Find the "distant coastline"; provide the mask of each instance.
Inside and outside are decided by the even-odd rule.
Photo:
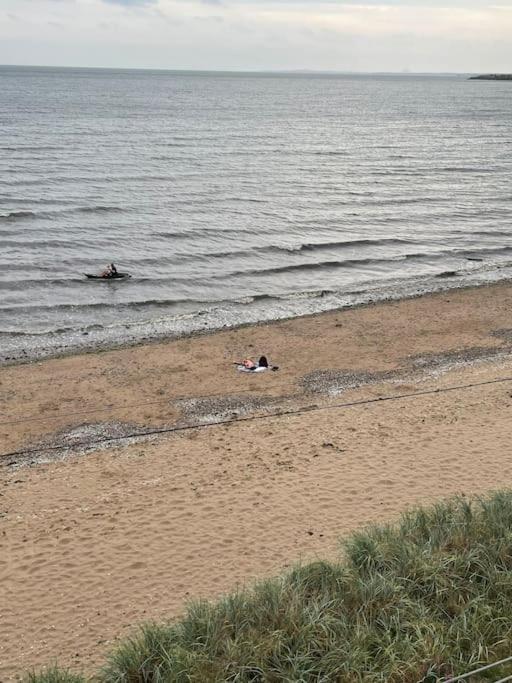
[[[422,71],[418,72],[412,71],[363,71],[315,69],[300,68],[294,69],[259,69],[253,68],[239,69],[235,68],[199,69],[190,68],[136,67],[70,65],[46,64],[0,64],[0,70],[7,71],[16,71],[20,70],[42,72],[46,71],[85,72],[139,73],[152,74],[198,76],[211,75],[230,76],[237,75],[259,76],[263,75],[280,76],[361,77],[432,77],[449,78],[454,77],[467,78],[471,72],[434,72]]]
[[[506,81],[511,80],[512,82],[512,74],[482,74],[484,75],[471,76],[469,80],[497,80],[499,81],[506,80]]]

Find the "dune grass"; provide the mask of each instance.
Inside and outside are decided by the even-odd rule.
[[[83,683],[84,679],[82,676],[73,673],[66,669],[59,669],[55,664],[42,672],[36,673],[29,673],[25,679],[27,683]]]
[[[146,625],[112,652],[96,679],[102,683],[206,683],[218,681],[275,683],[284,681],[309,683],[334,682],[430,683],[512,655],[512,492],[498,492],[487,498],[470,501],[462,498],[406,513],[396,526],[374,526],[345,540],[339,563],[315,562],[225,598],[216,603],[197,602],[190,605],[184,618],[175,623]],[[78,683],[55,670],[44,678],[33,674],[28,683]],[[504,669],[477,680],[497,680]]]

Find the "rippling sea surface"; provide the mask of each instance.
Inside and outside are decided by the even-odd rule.
[[[371,300],[511,277],[512,271],[512,84],[469,80],[463,76],[360,76],[284,74],[228,74],[0,67],[0,359],[97,343],[109,343],[303,314]],[[132,279],[116,282],[88,281],[83,274],[98,272],[111,260]]]

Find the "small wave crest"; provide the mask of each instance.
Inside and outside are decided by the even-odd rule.
[[[403,238],[380,238],[382,239],[360,238],[362,239],[344,240],[338,240],[330,242],[318,242],[301,244],[298,248],[299,251],[314,251],[319,249],[323,249],[345,247],[374,246],[395,245],[412,244],[411,240]]]
[[[260,246],[248,246],[241,249],[210,250],[206,252],[197,252],[190,254],[179,255],[179,261],[207,260],[228,257],[245,257],[254,254],[281,254],[319,251],[329,249],[334,250],[338,249],[364,247],[414,244],[416,242],[403,238],[355,238],[357,239],[336,240],[325,242],[309,242],[286,245],[275,244]],[[235,230],[223,230],[222,234],[233,234],[240,237],[240,233]],[[155,233],[155,235],[170,239],[174,233]],[[194,234],[177,233],[175,237],[193,237]],[[145,259],[141,262],[154,262],[153,259]],[[199,232],[194,235],[199,238]]]
[[[49,239],[35,240],[30,238],[30,235],[26,240],[20,239],[0,239],[0,244],[3,248],[10,247],[14,248],[25,247],[29,247],[32,249],[38,248],[42,249],[47,248],[64,248],[71,249],[76,248],[76,243],[74,240],[54,239]]]
[[[11,339],[33,337],[45,337],[50,334],[60,332],[70,332],[74,329],[69,327],[67,328],[61,328],[54,330],[51,329],[38,331],[26,331],[4,330],[0,330],[0,338]]]
[[[52,145],[39,145],[35,146],[29,145],[10,145],[8,146],[0,146],[0,149],[6,151],[19,151],[28,152],[32,151],[39,152],[55,151],[64,149],[63,147]]]
[[[82,213],[112,213],[124,211],[121,207],[113,206],[97,205],[99,206],[83,207],[77,208],[75,212]]]
[[[71,312],[75,312],[79,310],[86,311],[96,311],[98,312],[114,308],[117,310],[128,310],[142,307],[167,308],[177,305],[184,304],[191,305],[196,304],[199,306],[217,303],[217,300],[165,299],[148,299],[125,302],[119,302],[114,304],[105,302],[99,302],[84,304],[72,304],[68,303],[56,304],[32,304],[16,306],[0,306],[0,313],[15,313],[57,311],[62,313]]]
[[[15,289],[25,290],[32,287],[53,287],[61,285],[68,287],[71,285],[76,284],[83,285],[85,280],[83,277],[70,277],[68,278],[21,278],[15,279],[11,278],[7,280],[0,280],[0,290],[17,290]]]
[[[19,219],[32,217],[36,217],[37,213],[27,210],[20,210],[18,211],[13,211],[6,214],[0,214],[0,221],[14,221]]]
[[[480,237],[492,236],[503,237],[512,237],[512,230],[501,230],[497,229],[470,231],[462,229],[457,229],[453,230],[453,234],[461,234],[467,237],[477,236]]]
[[[332,268],[350,268],[372,264],[374,265],[404,260],[405,256],[398,256],[400,257],[377,259],[369,258],[337,260],[325,260],[320,262],[292,264],[268,268],[239,270],[229,273],[229,277],[254,275],[255,276],[263,276],[284,274],[302,271],[320,270]]]
[[[39,211],[25,210],[18,210],[9,212],[5,214],[0,214],[0,222],[12,222],[24,219],[44,219],[53,218],[60,215],[86,213],[84,214],[96,213],[100,214],[107,213],[119,212],[123,211],[122,207],[101,205],[91,206],[68,208]]]

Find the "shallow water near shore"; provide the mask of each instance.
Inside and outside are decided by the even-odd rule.
[[[468,81],[465,77],[225,74],[2,67],[0,71],[2,137],[0,163],[0,362],[307,314],[357,304],[509,278],[512,274],[511,194],[512,163],[509,138],[512,97],[509,84]],[[96,271],[112,260],[133,277],[123,282],[87,282],[82,273]]]

